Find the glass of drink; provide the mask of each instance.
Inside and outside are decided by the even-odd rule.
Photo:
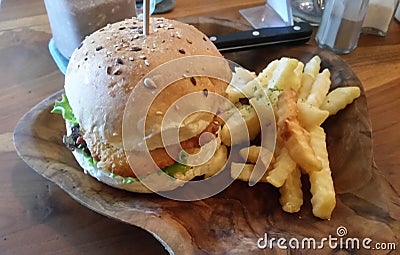
[[[136,15],[138,18],[142,18],[143,16],[143,5],[144,1],[142,0],[136,0]],[[152,15],[154,13],[156,5],[156,1],[158,0],[150,0],[150,15]]]
[[[99,0],[95,1],[79,0],[44,0],[45,5],[49,20],[54,42],[58,50],[64,57],[68,59],[71,57],[72,53],[80,44],[84,37],[88,35],[109,23],[113,23],[136,15],[135,10],[135,0]]]
[[[291,0],[291,4],[293,16],[298,20],[308,22],[313,25],[317,25],[320,23],[323,11],[325,4],[326,0]]]
[[[278,27],[290,26],[293,25],[293,20],[290,3],[290,0],[266,0],[264,5],[247,8],[239,11],[242,16],[255,28]]]

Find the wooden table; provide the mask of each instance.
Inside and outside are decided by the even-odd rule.
[[[0,9],[0,175],[0,254],[108,254],[114,253],[123,254],[166,254],[159,242],[145,231],[116,221],[97,214],[77,203],[59,188],[32,171],[18,156],[13,145],[12,136],[15,125],[21,116],[37,103],[62,88],[64,78],[52,60],[47,47],[51,34],[43,1],[39,0],[3,0]],[[397,193],[400,195],[400,23],[394,20],[387,37],[382,37],[362,35],[358,47],[354,52],[342,56],[350,65],[365,87],[373,130],[374,155],[377,165],[391,180]],[[210,0],[200,1],[177,0],[177,5],[174,11],[164,16],[172,18],[195,15],[220,17],[243,21],[238,12],[241,8],[262,4],[264,0],[253,0],[249,1],[229,0],[214,1]],[[308,44],[315,45],[313,38]]]

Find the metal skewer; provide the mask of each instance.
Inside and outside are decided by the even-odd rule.
[[[143,3],[143,32],[144,36],[147,36],[149,33],[149,26],[150,20],[149,22],[150,16],[150,0],[144,0]]]

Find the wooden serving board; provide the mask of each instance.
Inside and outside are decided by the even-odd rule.
[[[15,146],[21,158],[38,173],[58,185],[77,201],[100,214],[143,228],[153,234],[171,253],[180,254],[386,254],[392,251],[333,249],[326,244],[322,249],[317,250],[268,248],[262,250],[257,247],[257,240],[267,234],[269,238],[299,238],[313,238],[318,241],[329,236],[337,237],[337,228],[341,226],[347,228],[347,237],[363,239],[370,238],[374,242],[398,243],[400,232],[400,200],[390,183],[375,166],[372,151],[371,129],[364,91],[360,82],[349,66],[340,57],[307,45],[293,47],[276,46],[227,54],[224,56],[258,73],[271,60],[285,56],[297,58],[305,62],[317,53],[322,58],[322,66],[330,69],[332,76],[332,87],[352,85],[359,86],[362,90],[362,95],[351,105],[325,122],[324,127],[327,133],[327,141],[329,154],[337,196],[337,205],[330,220],[321,220],[312,216],[310,200],[309,185],[304,179],[304,205],[299,213],[289,214],[282,211],[278,200],[279,192],[269,184],[258,184],[252,187],[245,183],[237,181],[216,196],[196,202],[182,202],[170,200],[154,194],[139,194],[126,192],[109,187],[84,174],[69,151],[62,143],[61,138],[65,132],[65,126],[61,117],[50,112],[56,98],[60,97],[61,91],[44,100],[24,115],[15,129],[14,138]],[[202,18],[190,21],[206,32],[213,33],[244,27],[228,21]]]

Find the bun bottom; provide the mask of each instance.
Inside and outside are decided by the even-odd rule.
[[[160,191],[168,191],[176,189],[197,176],[205,176],[206,178],[214,175],[224,168],[227,161],[228,155],[227,148],[221,144],[219,139],[217,137],[218,147],[215,153],[209,161],[202,165],[192,167],[184,173],[176,173],[174,177],[166,175],[162,175],[158,172],[155,172],[139,179],[137,178],[128,177],[128,178],[113,174],[90,163],[88,159],[84,154],[82,150],[77,149],[72,152],[76,160],[83,170],[85,174],[88,174],[104,184],[119,189],[139,193],[152,193]],[[71,126],[66,121],[67,135],[70,135]],[[141,182],[147,183],[151,183],[151,187],[156,187],[151,190]]]
[[[82,167],[85,173],[90,175],[95,178],[99,181],[107,185],[120,189],[132,192],[141,193],[153,193],[159,191],[167,191],[175,189],[185,184],[185,182],[174,179],[170,177],[163,178],[156,172],[145,177],[141,179],[145,182],[157,183],[157,190],[152,191],[148,188],[136,178],[127,178],[116,175],[90,164],[87,159],[84,155],[80,150],[74,150],[72,152],[79,165]]]

